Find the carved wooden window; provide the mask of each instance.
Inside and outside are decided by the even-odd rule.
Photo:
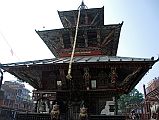
[[[95,31],[91,31],[93,30],[87,32],[88,38],[88,46],[91,47],[96,47],[97,45],[97,32]]]
[[[75,69],[73,70],[72,71],[72,82],[74,89],[78,89],[78,90],[82,88],[84,83],[83,79],[80,78],[83,78],[82,70],[78,69],[80,70]]]
[[[56,89],[56,83],[57,75],[56,71],[43,71],[42,76],[42,81],[43,89],[49,89],[47,90]]]
[[[71,48],[71,45],[69,33],[68,31],[65,31],[65,33],[63,33],[62,38],[63,36],[64,48]]]
[[[76,47],[80,48],[84,48],[85,46],[85,40],[84,35],[84,31],[79,31],[78,33],[77,40]]]
[[[85,20],[86,15],[86,11],[84,10],[82,10],[80,16],[80,25],[85,25],[86,23],[86,18]]]

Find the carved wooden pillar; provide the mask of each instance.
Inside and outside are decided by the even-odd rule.
[[[87,90],[91,89],[90,88],[90,79],[91,77],[89,72],[89,68],[87,67],[88,68],[84,68],[84,73],[83,77],[85,81],[85,85]]]
[[[114,97],[115,101],[114,99],[115,103],[115,112],[114,110],[115,115],[118,115],[118,95],[115,95],[115,99]]]
[[[64,70],[65,69],[59,69],[60,77],[62,84],[62,88],[64,88],[65,90],[66,86],[66,76]]]
[[[114,84],[115,84],[118,77],[117,73],[116,72],[116,68],[112,67],[111,70],[111,83]]]

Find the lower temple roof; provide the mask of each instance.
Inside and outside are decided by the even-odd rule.
[[[110,56],[105,56],[103,55],[99,56],[78,56],[74,57],[72,65],[73,79],[81,82],[84,81],[83,75],[86,67],[90,69],[90,74],[92,75],[92,79],[102,79],[98,75],[104,74],[102,75],[107,74],[107,79],[103,78],[105,80],[112,79],[111,73],[113,69],[115,70],[118,77],[118,80],[116,84],[115,89],[112,85],[112,83],[107,84],[96,90],[108,91],[109,89],[113,89],[117,90],[122,93],[127,93],[135,87],[142,78],[152,67],[159,59],[149,58],[136,58],[128,57]],[[57,58],[38,60],[22,62],[4,64],[0,64],[0,68],[10,73],[15,76],[19,79],[28,83],[36,89],[47,90],[52,90],[56,93],[56,87],[53,87],[57,80],[58,81],[66,81],[66,76],[68,68],[68,64],[70,61],[70,57],[65,57],[63,58]],[[106,73],[102,73],[102,70]],[[85,83],[81,83],[79,84],[83,84]]]
[[[111,56],[99,55],[101,56],[77,56],[73,58],[73,63],[86,63],[99,62],[97,63],[102,62],[106,63],[111,62],[129,62],[131,65],[131,62],[155,62],[159,59],[155,60],[154,60],[153,56],[152,58],[139,58],[127,57]],[[65,57],[61,58],[56,58],[48,59],[38,60],[30,61],[22,62],[12,63],[4,64],[0,64],[0,66],[2,69],[6,67],[11,67],[15,66],[28,65],[49,64],[67,63],[69,63],[70,59],[70,57]]]

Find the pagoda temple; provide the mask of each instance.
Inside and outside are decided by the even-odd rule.
[[[53,109],[55,105],[58,109],[60,117],[57,119],[74,120],[79,120],[79,117],[82,113],[87,116],[92,116],[92,120],[94,120],[93,117],[118,115],[118,106],[117,101],[122,94],[129,93],[139,82],[142,78],[152,67],[159,59],[155,60],[152,56],[152,58],[142,58],[122,57],[116,56],[117,52],[121,28],[124,22],[117,24],[104,25],[104,7],[100,8],[96,8],[88,9],[86,5],[82,2],[78,10],[64,11],[58,11],[59,16],[61,21],[64,28],[60,29],[44,30],[36,32],[44,42],[50,50],[55,57],[56,58],[31,61],[3,64],[0,65],[0,68],[10,73],[20,79],[28,83],[36,89],[33,92],[33,99],[36,105],[35,108],[35,112],[40,113],[50,113]],[[67,79],[68,69],[71,58],[75,36],[77,40],[75,45],[75,49],[71,66],[71,79]],[[79,16],[79,22],[78,19],[78,14]]]

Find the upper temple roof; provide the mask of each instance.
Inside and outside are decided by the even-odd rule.
[[[118,23],[120,24],[105,25],[96,27],[94,26],[83,26],[79,27],[77,37],[76,47],[75,52],[75,56],[81,56],[88,55],[90,56],[95,55],[99,55],[116,56],[117,52],[120,34],[121,28],[123,23]],[[36,31],[37,33],[41,38],[50,50],[54,55],[56,57],[68,57],[71,55],[73,42],[74,41],[75,27],[71,28],[67,28],[50,30],[38,31]]]
[[[123,22],[118,24],[116,24],[104,25],[104,7],[100,8],[94,8],[88,9],[84,3],[82,2],[83,3],[79,6],[78,10],[62,11],[58,11],[59,16],[64,27],[64,28],[60,29],[44,30],[40,31],[36,31],[37,33],[41,38],[56,58],[57,57],[70,57],[72,52],[73,43],[74,43],[76,27],[77,23],[78,13],[79,15],[79,22],[77,34],[77,39],[75,48],[75,52],[74,56],[94,56],[99,55],[116,56],[117,52],[120,34],[121,29]]]
[[[100,8],[96,8],[88,9],[81,9],[80,18],[79,26],[100,26],[104,25],[104,7]],[[59,16],[64,27],[64,28],[68,28],[75,27],[76,25],[77,20],[78,10],[73,10],[69,11],[58,11]]]

